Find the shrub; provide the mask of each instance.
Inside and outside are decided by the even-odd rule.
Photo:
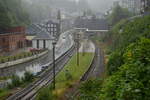
[[[66,70],[65,73],[66,80],[69,80],[67,81],[72,80],[72,76],[70,72],[68,71],[70,70]]]
[[[20,76],[14,75],[13,75],[11,79],[12,79],[12,81],[8,86],[8,88],[11,88],[9,89],[20,86],[21,84],[22,83],[20,78],[18,77]]]
[[[46,87],[42,89],[41,89],[36,98],[36,100],[55,100],[52,92],[52,87],[50,86]]]
[[[102,80],[94,79],[92,79],[87,81],[83,83],[82,83],[79,89],[80,96],[76,98],[78,98],[78,100],[99,100],[99,97],[101,92],[101,88]]]
[[[149,100],[150,98],[150,77],[150,39],[148,39],[142,38],[141,40],[137,42],[130,45],[126,50],[124,54],[124,58],[125,64],[122,65],[116,73],[115,73],[106,80],[105,81],[103,85],[102,92],[100,96],[101,100]]]
[[[122,57],[123,53],[120,51],[116,51],[114,52],[110,55],[110,56],[107,66],[107,70],[109,75],[111,75],[118,70],[120,66],[124,63],[123,59],[123,55]]]
[[[25,82],[32,82],[32,81],[34,77],[34,75],[33,74],[29,72],[25,72],[23,80]]]

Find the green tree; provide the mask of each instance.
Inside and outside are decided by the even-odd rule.
[[[149,78],[150,74],[150,39],[142,38],[141,40],[135,43],[130,44],[126,50],[125,49],[124,58],[125,64],[122,65],[116,73],[115,73],[106,80],[105,81],[103,85],[102,92],[100,96],[101,100],[149,100],[150,98],[150,77]]]
[[[27,12],[26,13],[26,9],[22,7],[22,1],[20,0],[1,0],[0,3],[0,28],[3,29],[11,27],[13,27],[17,26],[22,25],[24,26],[29,24],[30,22],[29,16]]]
[[[131,16],[132,15],[128,10],[121,7],[122,6],[116,5],[118,6],[114,7],[112,12],[108,17],[109,21],[111,25],[114,25],[123,19],[125,19]]]
[[[0,28],[2,28],[3,29],[11,26],[11,19],[8,15],[10,14],[7,12],[7,9],[2,1],[0,1]]]
[[[80,100],[99,100],[99,95],[101,92],[100,93],[101,89],[101,86],[102,80],[94,79],[90,79],[92,80],[89,80],[81,84],[79,91],[80,91],[80,96],[76,98],[78,98]]]

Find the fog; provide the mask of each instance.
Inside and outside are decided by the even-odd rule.
[[[58,2],[54,4],[60,5],[62,4],[57,4],[57,3],[61,2],[59,3],[63,3],[60,1],[64,1],[62,2],[66,1],[74,1],[78,2],[81,1],[79,2],[83,1],[87,1],[89,6],[92,10],[100,12],[104,12],[112,6],[113,2],[113,1],[117,1],[115,0],[25,0],[29,2],[29,3],[33,2],[31,3],[37,2],[41,3],[44,2],[48,2],[49,1],[49,7],[50,6],[53,6],[51,5],[50,5],[51,3],[50,2],[56,2],[54,1]]]
[[[32,20],[34,21],[38,21],[45,18],[48,18],[53,15],[56,15],[57,11],[57,10],[61,10],[61,11],[69,14],[74,13],[80,12],[80,14],[84,11],[88,11],[88,10],[90,11],[103,13],[107,11],[112,5],[114,0],[22,0],[24,2],[23,4],[26,9],[28,9],[28,11],[30,15]]]
[[[90,6],[93,10],[101,12],[105,12],[107,10],[112,6],[113,2],[113,1],[117,1],[115,0],[88,0]]]
[[[98,12],[104,12],[110,8],[113,4],[114,1],[118,1],[116,0],[85,0],[89,2],[88,3],[91,9]],[[79,1],[84,1],[82,0],[73,0],[78,2]]]

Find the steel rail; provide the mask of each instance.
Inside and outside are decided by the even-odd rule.
[[[15,94],[7,98],[7,100],[29,100],[33,98],[31,97],[33,97],[37,94],[40,89],[47,85],[51,83],[53,79],[52,68],[51,68],[48,70],[40,76],[40,79],[32,83],[28,86]],[[56,67],[57,65],[56,70],[56,75],[60,72],[68,61],[69,61],[70,57],[72,57],[72,56],[74,52],[75,46],[73,45],[72,47],[61,56],[57,59],[56,60]],[[48,66],[52,66],[52,62],[51,64]],[[57,67],[60,65],[62,67]]]

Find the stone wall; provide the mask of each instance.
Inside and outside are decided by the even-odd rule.
[[[48,49],[47,51],[41,53],[30,57],[19,59],[15,61],[5,62],[7,63],[0,64],[0,68],[4,68],[12,66],[23,63],[30,61],[34,59],[36,59],[48,53]]]

